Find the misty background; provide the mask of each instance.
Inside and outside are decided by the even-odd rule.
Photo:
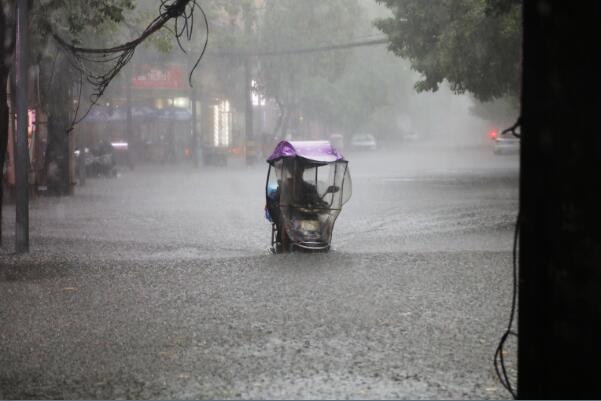
[[[520,5],[488,9],[493,1],[359,0],[214,0],[188,2],[182,15],[168,8],[183,0],[36,0],[30,12],[28,170],[29,218],[31,245],[28,253],[14,253],[17,219],[14,138],[15,85],[7,71],[12,67],[12,49],[2,46],[0,78],[7,83],[0,113],[0,154],[4,157],[0,260],[0,320],[9,322],[0,332],[0,398],[107,399],[418,398],[497,399],[507,397],[491,364],[511,303],[512,242],[518,205],[519,140],[507,154],[499,154],[493,135],[514,123],[517,113]],[[336,221],[329,253],[271,253],[272,224],[265,218],[267,158],[280,140],[330,140],[349,162],[353,194]],[[13,32],[14,2],[1,2],[0,32]],[[504,354],[509,375],[516,376],[516,349],[510,344]],[[148,36],[157,21],[167,23]]]

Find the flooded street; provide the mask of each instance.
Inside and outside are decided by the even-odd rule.
[[[31,205],[31,254],[13,256],[14,205],[5,206],[5,246],[0,253],[0,321],[0,398],[476,398],[507,398],[495,376],[491,360],[509,313],[511,290],[511,250],[518,198],[518,158],[514,155],[495,156],[488,146],[426,148],[417,143],[392,151],[347,153],[353,181],[353,196],[337,220],[330,253],[269,255],[270,226],[263,216],[266,163],[247,167],[235,160],[228,168],[204,167],[194,170],[188,165],[141,165],[132,171],[122,167],[117,179],[91,179],[70,198],[36,198]],[[516,355],[507,355],[511,365]]]

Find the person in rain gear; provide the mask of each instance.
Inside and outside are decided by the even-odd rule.
[[[291,182],[287,185],[291,188],[292,202],[290,206],[310,209],[315,208],[327,207],[327,203],[320,197],[316,186],[308,182],[304,178],[304,172],[309,165],[306,163],[297,163],[293,173],[290,178]],[[276,242],[280,244],[282,240],[283,226],[282,215],[280,207],[280,198],[281,180],[278,180],[278,184],[269,186],[267,192],[266,217],[276,225],[277,232],[276,237]]]
[[[308,182],[304,179],[304,175],[306,168],[310,166],[308,164],[298,162],[293,176],[292,189],[292,198],[294,206],[309,208],[319,208],[327,206],[327,203],[320,197],[316,186]]]

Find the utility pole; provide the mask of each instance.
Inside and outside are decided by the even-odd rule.
[[[28,19],[28,0],[17,0],[16,46],[15,50],[16,72],[17,131],[15,138],[15,168],[16,190],[16,244],[15,249],[17,253],[25,253],[29,251],[29,228],[28,169],[29,165],[28,150],[28,78],[27,57],[28,45],[27,41]]]
[[[601,9],[598,2],[570,2],[562,0],[548,0],[537,2],[523,1],[524,20],[520,189],[520,231],[518,343],[518,399],[601,399],[601,385],[599,365],[601,358],[601,230],[601,196],[598,191],[601,144],[599,137],[599,117],[601,85],[598,76],[601,66],[601,49],[598,42],[598,22],[601,18]]]
[[[245,121],[246,147],[245,145],[246,163],[251,166],[256,160],[256,148],[254,140],[253,123],[252,85],[251,55],[247,54],[244,59],[244,63],[245,85],[244,89],[245,103]],[[246,4],[244,8],[245,30],[245,34],[247,38],[250,38],[252,34],[252,18],[250,5]]]
[[[245,77],[245,119],[246,141],[246,161],[248,165],[252,165],[256,161],[253,126],[254,122],[253,116],[252,89],[251,70],[249,56],[246,56],[244,63]]]
[[[194,168],[198,168],[198,153],[197,124],[197,95],[196,88],[192,86],[190,95],[191,100],[192,112],[191,140],[191,154]]]
[[[128,145],[127,150],[127,159],[128,167],[133,170],[134,166],[134,141],[133,128],[132,105],[132,80],[134,72],[134,66],[131,64],[127,70],[126,79],[126,129],[127,133],[126,133]]]

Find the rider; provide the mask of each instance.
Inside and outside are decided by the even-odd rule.
[[[294,170],[291,181],[288,185],[291,189],[292,201],[292,206],[296,206],[308,208],[323,207],[326,203],[319,195],[316,186],[304,180],[304,172],[309,165],[306,163],[297,162],[295,166],[291,166]],[[267,200],[266,209],[268,219],[276,225],[277,232],[276,237],[276,242],[281,243],[283,226],[282,223],[282,216],[280,208],[280,198],[281,180],[278,180],[277,185],[270,185],[267,189]]]
[[[311,184],[304,179],[304,175],[305,169],[310,166],[307,163],[297,162],[294,173],[292,186],[293,190],[293,194],[292,198],[295,205],[312,208],[318,207],[322,207],[325,203],[319,195],[316,185]]]

